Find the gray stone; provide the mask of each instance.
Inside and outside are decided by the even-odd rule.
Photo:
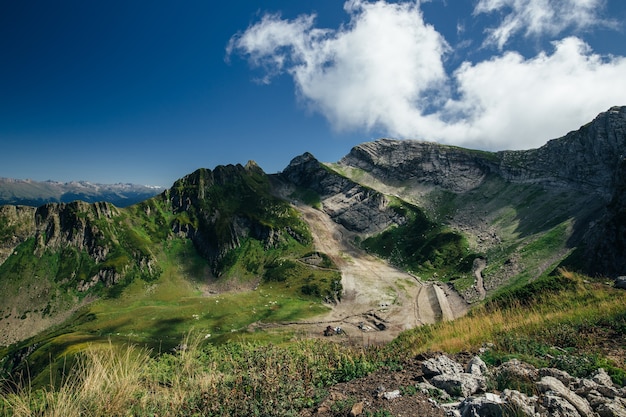
[[[539,373],[537,369],[530,365],[522,362],[516,359],[513,359],[509,361],[504,363],[497,368],[496,373],[499,374],[506,374],[531,381],[534,381],[538,379]]]
[[[592,408],[586,400],[573,392],[560,381],[554,377],[548,376],[544,376],[537,384],[538,389],[543,392],[547,392],[550,391],[567,401],[575,408],[582,417],[592,417],[594,414]]]
[[[401,397],[400,391],[398,390],[393,390],[395,391],[384,392],[381,396],[387,400],[393,400],[397,398]]]
[[[547,394],[541,397],[541,403],[545,408],[548,412],[548,415],[552,417],[582,417],[577,410],[573,405],[563,398],[559,396],[550,394]]]
[[[511,405],[511,407],[518,410],[526,416],[533,417],[538,415],[537,410],[537,404],[538,398],[535,396],[530,397],[516,390],[505,389],[502,394],[502,397],[505,402]]]
[[[422,363],[422,369],[424,376],[428,378],[433,377],[439,375],[455,375],[459,374],[464,373],[463,367],[458,363],[444,355],[441,355],[435,358],[431,358],[427,360]]]
[[[486,376],[489,372],[486,364],[480,357],[476,356],[467,364],[466,372],[474,375],[481,376],[485,375]]]
[[[569,386],[576,379],[570,375],[566,372],[555,368],[543,368],[539,370],[539,377],[549,376],[553,377],[561,381],[564,385]]]
[[[615,288],[624,289],[626,289],[626,276],[620,276],[615,279],[615,283],[614,284]]]
[[[620,399],[608,402],[599,406],[596,411],[600,417],[626,417],[626,406]]]
[[[596,372],[591,378],[593,381],[600,385],[606,386],[608,387],[612,387],[614,386],[611,378],[608,374],[603,368],[599,368]],[[626,281],[626,277],[622,277],[625,279]]]
[[[419,382],[416,386],[421,393],[430,397],[434,397],[439,401],[446,402],[452,399],[449,394],[443,390],[427,382]]]
[[[462,417],[499,417],[503,416],[503,412],[502,401],[497,398],[497,395],[489,398],[485,397],[469,398],[462,402],[459,408]]]
[[[467,397],[474,394],[479,391],[484,391],[486,387],[486,383],[484,378],[475,376],[475,375],[463,373],[452,375],[451,374],[437,375],[431,379],[431,383],[438,388],[442,389],[452,396],[455,397]]]

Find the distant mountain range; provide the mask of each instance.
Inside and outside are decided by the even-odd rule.
[[[90,203],[99,202],[109,202],[119,207],[125,207],[147,199],[163,191],[165,187],[139,185],[126,183],[108,184],[100,184],[83,181],[61,182],[48,180],[42,182],[38,181],[7,178],[0,178],[0,205],[24,205],[37,207],[47,203],[65,203],[79,200]]]

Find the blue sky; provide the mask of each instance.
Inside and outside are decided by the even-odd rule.
[[[268,174],[282,170],[292,158],[308,150],[323,161],[336,162],[358,143],[383,137],[427,140],[489,150],[533,148],[575,129],[612,105],[626,105],[626,3],[622,0],[452,0],[373,2],[363,0],[183,1],[109,0],[105,1],[5,1],[0,4],[0,177],[60,181],[83,180],[104,183],[126,182],[165,186],[198,168],[255,160]]]

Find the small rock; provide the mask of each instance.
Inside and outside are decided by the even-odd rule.
[[[564,399],[559,396],[550,394],[547,394],[541,397],[541,404],[545,407],[548,412],[550,416],[571,417],[579,417],[581,416],[573,405]]]
[[[543,368],[539,370],[539,375],[542,377],[546,376],[550,376],[555,378],[562,382],[564,385],[569,386],[575,379],[570,375],[566,372],[555,368]]]
[[[524,415],[529,416],[534,416],[536,413],[536,407],[538,399],[534,396],[529,397],[522,393],[516,390],[505,389],[503,392],[502,397],[505,401],[521,411]]]
[[[363,402],[359,402],[355,404],[352,407],[349,415],[352,417],[355,417],[361,415],[363,412],[364,404]]]
[[[454,375],[437,375],[431,379],[431,383],[438,388],[442,389],[452,396],[455,397],[467,397],[479,391],[484,391],[486,384],[484,378],[465,373],[462,373]]]
[[[476,356],[468,363],[467,367],[466,372],[478,376],[487,375],[489,372],[486,364],[480,357]]]
[[[511,376],[515,376],[533,381],[538,378],[538,370],[531,365],[522,362],[516,359],[513,359],[504,363],[497,368],[497,374],[506,374]]]
[[[397,398],[401,397],[400,391],[398,390],[393,390],[395,391],[384,392],[381,396],[387,400],[393,400]]]
[[[548,376],[544,376],[537,384],[538,389],[541,391],[546,392],[550,391],[562,398],[572,405],[582,417],[592,417],[594,414],[588,402],[583,398],[573,392],[560,381],[554,377]]]
[[[600,417],[626,417],[626,405],[618,401],[611,401],[613,402],[606,403],[599,406],[596,411]]]
[[[608,374],[603,368],[599,368],[596,372],[592,377],[591,379],[598,384],[601,385],[608,387],[613,387],[613,383],[610,376]]]
[[[615,279],[614,286],[616,288],[622,289],[626,289],[626,276],[620,276]]]
[[[496,401],[492,401],[484,397],[473,398],[471,397],[464,400],[459,407],[460,412],[462,417],[502,417],[503,413],[501,404],[502,402],[498,397]]]

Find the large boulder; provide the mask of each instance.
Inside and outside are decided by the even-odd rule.
[[[422,363],[422,370],[425,377],[429,378],[440,375],[453,375],[460,374],[464,372],[463,366],[444,355],[441,355],[434,358],[430,358]]]

